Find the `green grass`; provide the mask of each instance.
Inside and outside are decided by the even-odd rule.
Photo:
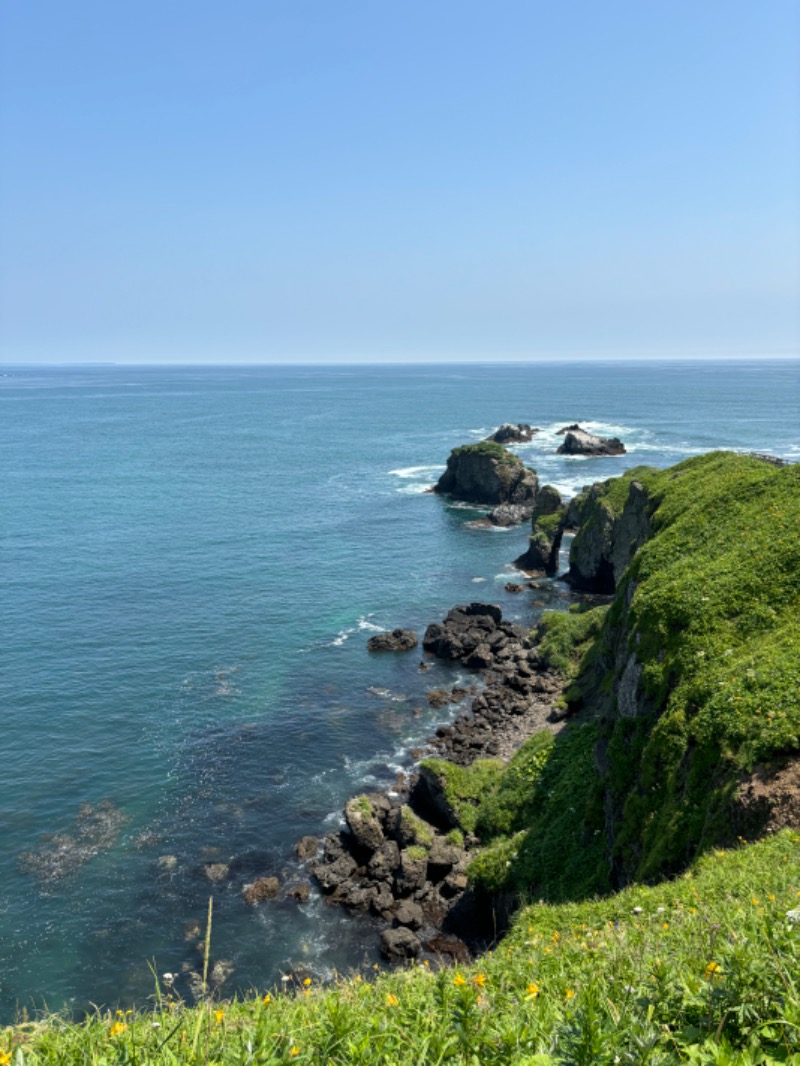
[[[792,924],[786,914],[800,907],[800,836],[787,830],[760,843],[706,856],[681,878],[655,887],[635,886],[607,899],[524,908],[504,942],[478,962],[455,970],[416,965],[396,972],[338,979],[325,986],[294,981],[287,992],[189,1009],[157,987],[150,1003],[135,1013],[120,1016],[100,1011],[78,1024],[57,1016],[0,1032],[0,1063],[10,1061],[14,1066],[144,1064],[262,1064],[311,1063],[321,1066],[433,1066],[447,1063],[468,1066],[604,1066],[614,1064],[730,1063],[749,1064],[800,1063],[800,924]]]
[[[508,451],[499,443],[491,441],[483,441],[478,443],[462,445],[452,450],[451,455],[455,457],[470,454],[486,455],[504,465],[523,466],[522,461],[519,457]]]
[[[502,761],[497,759],[477,759],[468,767],[461,767],[442,759],[430,758],[422,761],[421,766],[430,770],[443,781],[445,798],[454,818],[462,830],[468,833],[474,832],[478,815],[478,805],[488,789],[495,783],[499,772],[504,767]]]

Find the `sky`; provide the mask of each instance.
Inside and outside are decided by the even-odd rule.
[[[793,355],[800,351],[800,2],[793,0],[424,0],[226,0],[4,0],[0,8],[0,360],[8,362],[250,363],[511,360],[553,358]]]

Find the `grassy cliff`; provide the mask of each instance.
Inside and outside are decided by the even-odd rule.
[[[101,1013],[77,1026],[57,1018],[0,1034],[0,1064],[47,1063],[501,1063],[544,1066],[559,1063],[800,1063],[800,699],[800,467],[777,468],[747,457],[716,452],[663,471],[640,468],[593,490],[583,507],[576,551],[614,577],[615,594],[608,606],[546,616],[539,630],[539,656],[568,679],[569,725],[557,736],[532,736],[507,766],[488,759],[465,769],[438,763],[462,828],[485,845],[470,867],[471,881],[488,908],[519,904],[511,931],[492,954],[459,970],[418,967],[365,980],[355,976],[321,989],[311,984],[241,1002],[185,1008],[157,989],[147,1010],[130,1016]]]

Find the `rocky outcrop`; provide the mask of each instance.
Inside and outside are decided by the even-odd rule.
[[[611,456],[622,455],[626,453],[625,446],[619,438],[603,438],[578,428],[567,428],[565,432],[563,443],[557,449],[557,454],[592,456]]]
[[[412,630],[397,628],[391,631],[379,633],[370,638],[367,643],[368,650],[372,652],[395,651],[406,651],[418,646],[418,634]]]
[[[423,640],[424,649],[442,659],[462,661],[466,665],[478,669],[483,669],[492,664],[497,656],[511,643],[518,644],[526,639],[526,631],[520,627],[502,620],[502,611],[497,605],[474,602],[470,604],[456,607],[449,612],[442,623],[433,623],[427,627]]]
[[[447,461],[447,467],[433,491],[464,501],[484,505],[514,505],[528,510],[522,517],[527,517],[533,509],[538,485],[536,472],[525,467],[520,459],[496,443],[484,442],[474,445],[466,445],[453,450]]]
[[[251,883],[244,885],[242,893],[246,903],[253,905],[274,898],[279,894],[280,888],[280,884],[277,877],[262,877]]]
[[[514,424],[508,423],[504,423],[493,433],[486,440],[495,442],[502,445],[513,443],[524,443],[530,441],[539,430],[528,424],[522,423]]]
[[[629,485],[627,498],[621,510],[617,511],[612,505],[608,496],[610,482],[599,483],[584,491],[574,504],[573,513],[579,519],[579,529],[572,543],[570,553],[570,567],[566,578],[572,586],[583,591],[608,594],[613,593],[622,574],[630,563],[635,553],[648,537],[650,530],[649,518],[653,506],[648,494],[641,482],[633,479]]]
[[[553,575],[558,571],[558,559],[563,533],[566,526],[567,509],[562,500],[561,495],[553,486],[544,485],[537,494],[536,503],[532,516],[532,529],[528,548],[525,553],[516,559],[514,565],[529,573]]]

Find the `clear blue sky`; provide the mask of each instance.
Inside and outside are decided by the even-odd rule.
[[[9,361],[251,362],[500,359],[602,355],[751,355],[797,353],[800,335],[800,5],[797,0],[404,0],[3,0],[1,12],[0,358]]]

